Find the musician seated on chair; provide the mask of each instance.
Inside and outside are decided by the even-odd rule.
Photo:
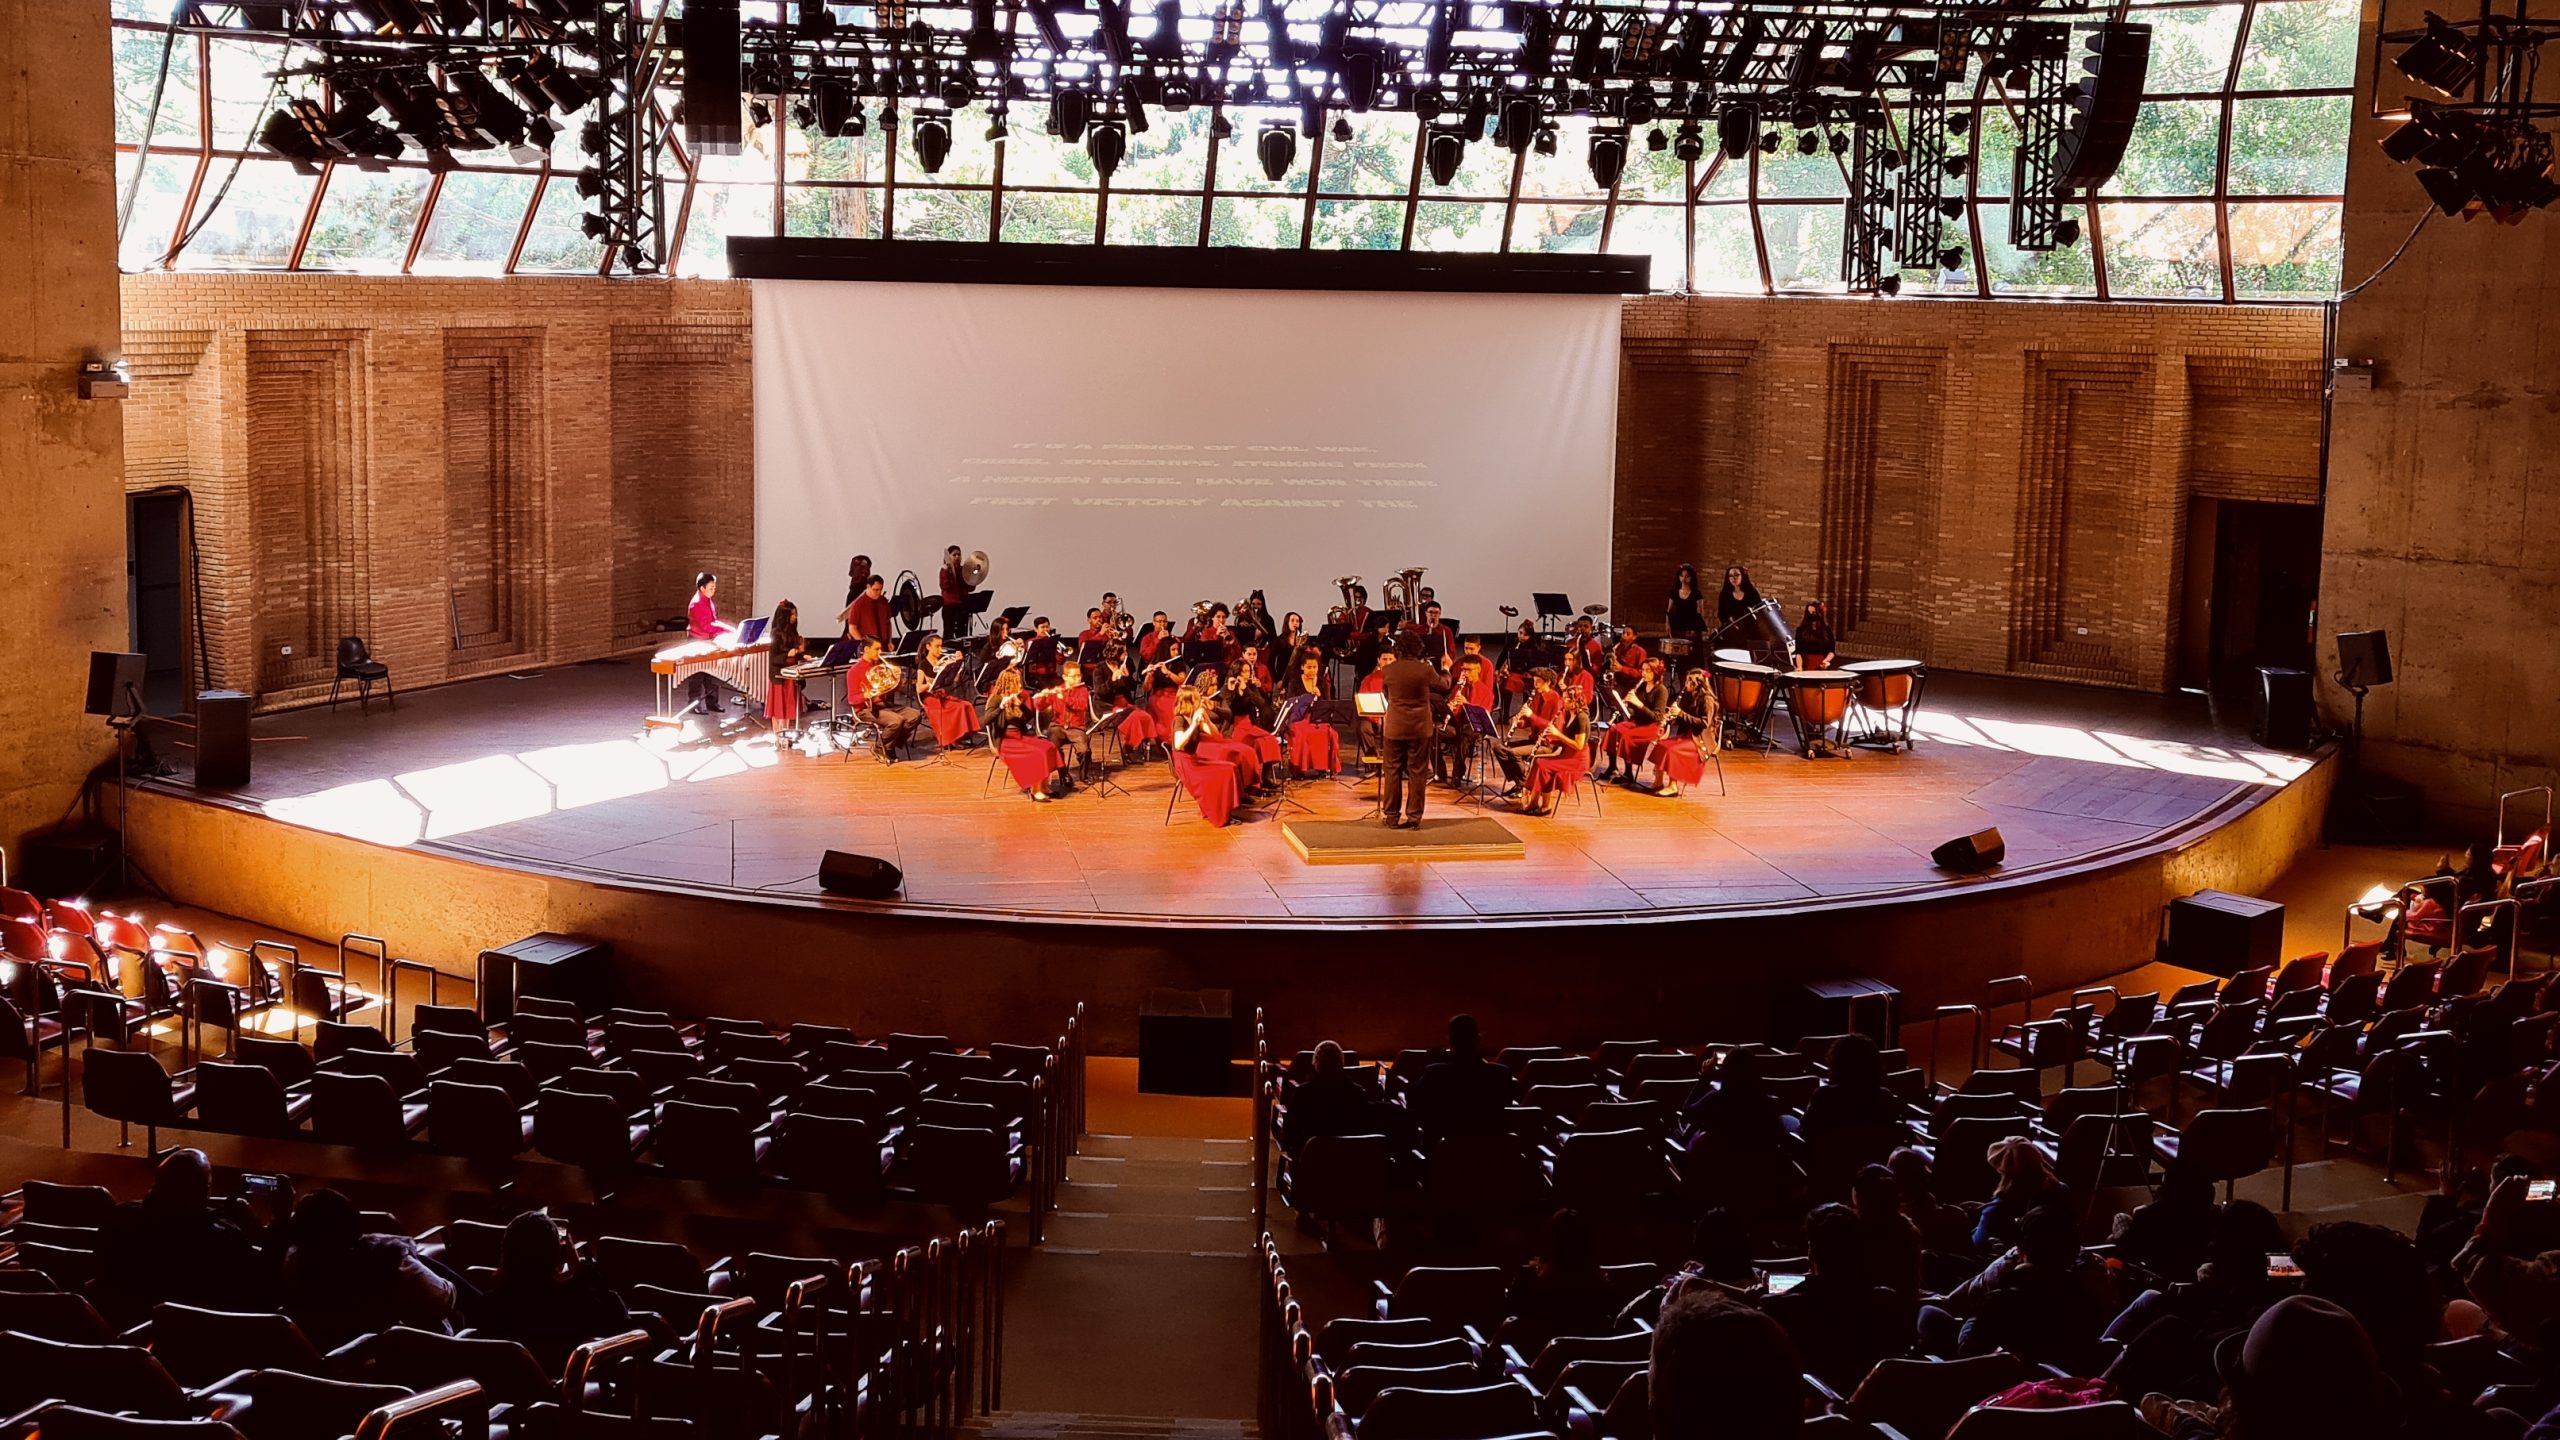
[[[1031,697],[1032,710],[1041,722],[1043,735],[1080,763],[1089,766],[1091,761],[1090,727],[1093,719],[1092,695],[1085,682],[1082,666],[1072,658],[1062,663],[1056,684]]]
[[[895,697],[905,681],[905,671],[882,656],[881,641],[869,638],[863,645],[862,658],[848,671],[846,685],[856,712],[877,726],[872,750],[885,763],[894,763],[897,749],[907,743],[923,720],[922,710],[897,703]]]
[[[1434,756],[1435,779],[1454,783],[1462,778],[1477,736],[1462,714],[1467,706],[1481,707],[1490,715],[1496,699],[1490,664],[1481,653],[1479,641],[1469,640],[1469,651],[1458,660],[1453,692],[1438,728],[1439,743]]]
[[[1546,730],[1561,715],[1566,705],[1558,671],[1542,666],[1531,675],[1532,691],[1507,727],[1501,744],[1492,753],[1509,782],[1502,794],[1507,797],[1519,794]]]
[[[1025,683],[1037,691],[1048,689],[1057,683],[1067,643],[1054,633],[1049,616],[1035,617],[1033,634],[1024,645],[1022,664],[1025,673]]]
[[[1837,642],[1823,601],[1808,601],[1796,630],[1795,668],[1799,670],[1827,670],[1833,668],[1837,658]]]

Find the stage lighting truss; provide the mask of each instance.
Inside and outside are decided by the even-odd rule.
[[[2504,14],[2491,6],[2460,20],[2420,10],[2417,24],[2386,3],[2373,59],[2372,93],[2378,114],[2399,121],[2380,138],[2385,154],[2400,164],[2417,163],[2416,179],[2433,203],[2446,214],[2466,219],[2482,215],[2508,225],[2560,199],[2560,186],[2553,179],[2554,140],[2544,123],[2560,116],[2560,99],[2543,99],[2537,92],[2540,48],[2560,37],[2560,20],[2532,18],[2522,0],[2507,0]],[[2384,109],[2396,75],[2403,101],[2397,110]]]
[[[2091,0],[1811,0],[1591,0],[1486,4],[1462,0],[1002,0],[748,6],[735,55],[685,55],[681,4],[662,19],[635,0],[304,0],[290,4],[182,5],[180,28],[282,35],[317,57],[301,71],[341,94],[345,72],[397,65],[486,69],[523,100],[593,99],[589,226],[621,268],[656,269],[664,263],[659,175],[684,65],[738,65],[744,97],[777,119],[812,117],[829,133],[844,133],[868,107],[949,121],[968,108],[1036,116],[1069,142],[1103,128],[1114,153],[1148,128],[1150,112],[1209,107],[1221,132],[1263,135],[1276,123],[1308,142],[1349,114],[1410,112],[1427,131],[1430,181],[1445,185],[1471,143],[1550,154],[1563,116],[1589,116],[1594,175],[1624,170],[1636,136],[1663,129],[1682,158],[1788,135],[1836,157],[1851,181],[1842,266],[1852,289],[1873,294],[1898,269],[1936,263],[1947,96],[1978,59],[2003,74],[2022,132],[2012,214],[2020,249],[2068,244],[2054,165],[2071,98],[2062,80],[2073,18],[2091,13]],[[451,149],[506,142],[508,118],[483,124],[487,97],[469,83],[435,90],[472,117],[442,137]],[[279,140],[305,150],[306,116],[278,127]],[[1282,157],[1276,141],[1258,149],[1266,167]]]
[[[450,169],[458,152],[505,150],[523,164],[539,160],[562,130],[575,126],[584,139],[584,163],[573,179],[588,204],[581,228],[603,245],[609,268],[626,273],[657,273],[666,265],[664,188],[657,163],[667,146],[674,56],[660,41],[659,6],[636,0],[306,0],[260,4],[185,0],[170,21],[181,32],[285,42],[276,106],[257,132],[261,146],[303,170],[341,161],[371,168],[409,151],[421,154],[431,169]]]

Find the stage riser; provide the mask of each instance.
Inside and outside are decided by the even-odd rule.
[[[1087,1002],[1097,1053],[1134,1054],[1138,1003],[1154,987],[1232,989],[1241,1033],[1254,1005],[1270,1009],[1282,1042],[1294,1047],[1327,1036],[1374,1051],[1427,1040],[1453,1010],[1472,1010],[1500,1042],[1593,1044],[1612,1037],[1694,1042],[1760,1035],[1773,989],[1807,977],[1871,974],[1903,989],[1905,1017],[1924,1018],[1936,1005],[1980,1000],[1987,981],[2023,972],[2051,994],[2148,962],[2162,905],[2195,889],[2260,890],[2317,840],[2336,765],[2330,760],[2178,843],[2030,880],[1981,882],[1920,898],[1787,914],[1708,914],[1671,920],[1304,929],[1265,925],[1108,926],[936,916],[625,887],[467,862],[310,831],[176,793],[138,792],[133,805],[137,857],[180,899],[305,935],[383,935],[396,953],[465,976],[480,948],[548,929],[612,941],[632,1001],[681,1011],[933,1031],[980,1039],[1028,1040],[1054,1033],[1075,1001]]]

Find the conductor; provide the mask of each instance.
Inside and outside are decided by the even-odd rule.
[[[1408,631],[1395,638],[1395,657],[1383,669],[1383,688],[1388,703],[1383,722],[1383,765],[1381,777],[1381,806],[1389,828],[1419,828],[1429,777],[1428,755],[1435,738],[1439,699],[1451,693],[1451,681],[1424,659],[1427,637],[1419,631]]]

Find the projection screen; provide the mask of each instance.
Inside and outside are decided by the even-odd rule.
[[[1470,632],[1502,630],[1501,604],[1531,615],[1531,591],[1565,592],[1576,606],[1608,598],[1620,301],[1613,296],[1308,292],[754,280],[757,608],[795,598],[811,635],[832,632],[850,555],[866,553],[890,580],[912,568],[930,595],[945,545],[988,553],[995,610],[1025,604],[1072,634],[1104,590],[1185,621],[1198,599],[1233,603],[1260,587],[1275,616],[1296,608],[1317,629],[1343,575],[1363,575],[1374,606],[1386,575],[1417,565],[1449,615]]]

